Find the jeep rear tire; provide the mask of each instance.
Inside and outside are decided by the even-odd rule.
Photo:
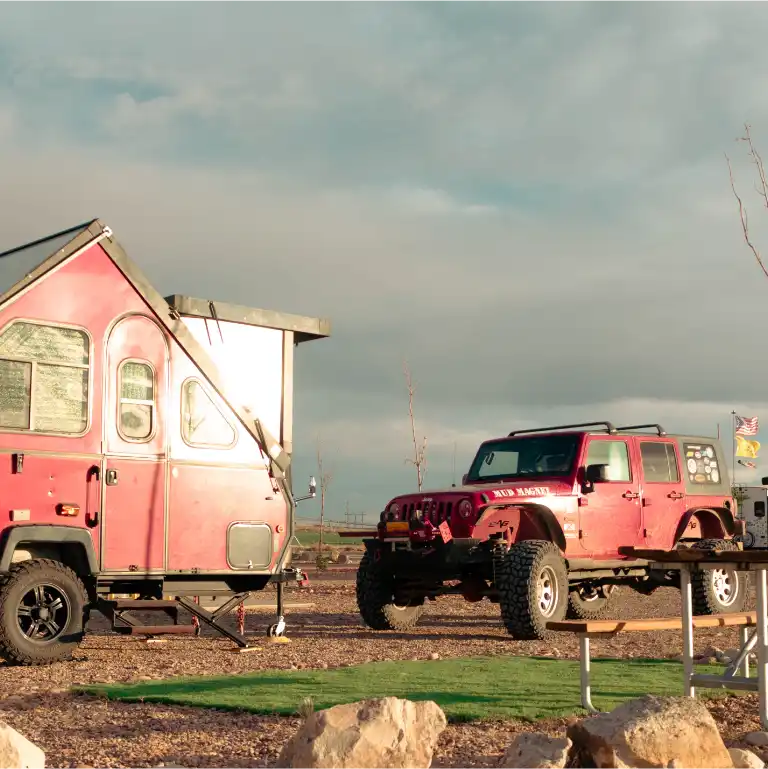
[[[396,580],[374,561],[370,552],[365,552],[358,567],[356,582],[356,593],[359,612],[366,625],[375,630],[409,630],[416,624],[424,611],[424,599],[414,599],[402,605],[398,604],[395,599]]]
[[[568,581],[566,565],[557,546],[549,541],[531,540],[513,545],[507,552],[498,554],[495,563],[495,582],[499,597],[502,621],[509,633],[517,640],[543,640],[550,635],[546,628],[546,622],[564,620],[568,603]]]
[[[0,587],[0,656],[13,665],[42,665],[69,659],[84,637],[84,627],[88,597],[83,583],[72,570],[57,561],[48,559],[34,559],[20,562],[12,566],[9,575]]]
[[[575,587],[570,590],[566,618],[571,619],[578,619],[587,620],[598,619],[604,615],[616,590],[615,585],[599,585],[594,588]]]
[[[693,614],[698,616],[725,613],[733,613],[743,611],[747,596],[749,584],[748,573],[736,571],[730,567],[720,569],[707,569],[692,573],[691,578],[693,598]],[[694,543],[691,548],[707,550],[737,550],[738,548],[734,542],[721,539],[704,539]]]

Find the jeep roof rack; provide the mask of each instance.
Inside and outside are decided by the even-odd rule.
[[[554,426],[541,428],[537,428],[517,430],[509,433],[507,437],[525,433],[529,433],[548,432],[558,430],[586,427],[602,426],[608,433],[613,434],[617,433],[617,428],[610,422],[604,421],[599,422],[593,422]]]
[[[624,426],[616,429],[620,432],[625,432],[635,430],[654,428],[657,432],[659,436],[666,436],[667,433],[660,424],[639,424],[638,425]]]

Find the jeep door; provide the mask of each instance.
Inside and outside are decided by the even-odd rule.
[[[674,536],[677,526],[685,511],[686,504],[676,444],[672,439],[647,438],[637,437],[637,442],[641,461],[642,475],[642,501],[643,535],[644,544],[654,548],[671,549],[674,545]]]
[[[607,435],[589,435],[586,440],[583,452],[582,472],[591,464],[603,464],[608,466],[608,481],[594,483],[594,490],[584,496],[580,509],[580,539],[582,547],[591,555],[608,557],[617,554],[619,546],[639,545],[641,541],[640,479],[634,469],[638,464],[635,457],[636,447],[632,438]]]

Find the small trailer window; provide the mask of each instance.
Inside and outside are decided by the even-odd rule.
[[[47,325],[19,320],[7,327],[0,335],[0,428],[59,434],[78,435],[86,431],[88,422],[90,340],[86,332],[80,329]]]
[[[199,381],[192,379],[184,383],[182,391],[182,435],[185,442],[192,446],[215,448],[230,448],[236,440],[236,433],[234,429],[205,390]]]
[[[128,441],[141,442],[149,440],[154,432],[155,420],[155,381],[154,370],[147,361],[127,360],[121,364],[119,371],[119,412],[118,429],[121,436]]]

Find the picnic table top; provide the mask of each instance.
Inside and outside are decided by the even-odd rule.
[[[695,548],[684,548],[669,550],[628,547],[619,547],[619,553],[625,556],[663,563],[727,563],[750,564],[768,564],[768,550],[702,550]]]
[[[651,618],[628,620],[568,620],[547,622],[547,629],[557,631],[592,634],[625,632],[636,631],[671,630],[682,629],[682,617],[670,617],[668,618]],[[694,628],[708,628],[734,626],[754,626],[757,621],[755,611],[725,614],[694,616],[692,620]]]

